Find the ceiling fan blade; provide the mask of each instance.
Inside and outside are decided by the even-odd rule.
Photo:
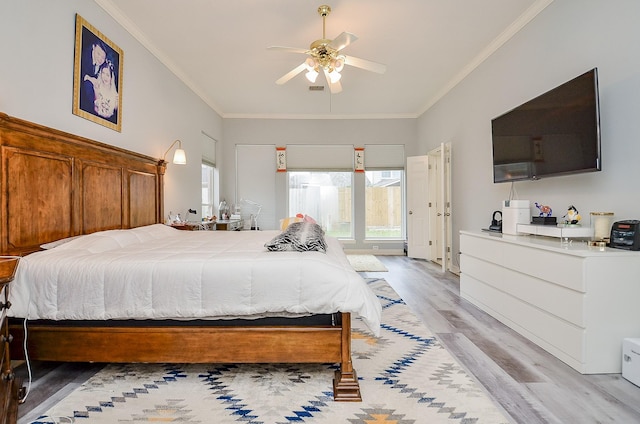
[[[266,49],[273,50],[284,51],[294,53],[300,53],[305,54],[310,53],[308,49],[292,47],[278,46],[271,46]]]
[[[351,56],[345,56],[345,64],[366,70],[382,74],[386,73],[386,65],[358,58]]]
[[[299,65],[276,81],[276,84],[281,85],[285,84],[287,82],[304,70],[306,69],[306,65],[303,61],[303,63]]]
[[[358,38],[357,36],[351,33],[346,32],[342,32],[342,33],[329,43],[329,48],[330,47],[338,51],[340,51],[351,43],[356,41]]]
[[[330,78],[326,69],[324,69],[324,74],[326,81],[329,86],[331,94],[337,94],[341,92],[342,91],[342,87],[340,81],[338,81],[334,83],[332,83]]]

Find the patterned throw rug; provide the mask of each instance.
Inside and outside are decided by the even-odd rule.
[[[360,380],[363,402],[334,402],[332,396],[333,366],[288,364],[264,365],[217,365],[197,364],[175,365],[137,364],[108,365],[33,423],[131,423],[148,422],[278,424],[304,423],[397,424],[428,423],[506,423],[510,422],[471,378],[439,343],[383,279],[369,279],[369,283],[383,304],[382,334],[379,339],[372,337],[359,319],[353,321],[353,361]]]

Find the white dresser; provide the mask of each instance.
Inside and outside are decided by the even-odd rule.
[[[515,236],[478,232],[460,231],[461,263],[460,291],[462,297],[543,348],[581,373],[621,373],[622,341],[626,337],[640,338],[640,253],[616,249],[591,247],[586,242],[574,241],[568,245],[562,243],[561,239],[538,236]]]

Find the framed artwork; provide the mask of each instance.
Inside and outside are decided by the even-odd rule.
[[[73,100],[73,114],[120,132],[122,123],[122,85],[123,51],[84,19],[76,13]]]
[[[276,161],[277,169],[276,167],[277,172],[286,172],[286,148],[284,147],[276,147]]]
[[[354,165],[355,163],[354,171],[357,172],[363,172],[365,171],[364,162],[364,148],[361,148],[357,147],[355,148],[354,149]]]

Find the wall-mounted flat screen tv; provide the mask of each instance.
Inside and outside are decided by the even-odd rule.
[[[492,120],[493,175],[495,183],[525,180],[534,180],[546,177],[587,172],[601,171],[600,128],[597,67],[587,72],[539,96]]]

